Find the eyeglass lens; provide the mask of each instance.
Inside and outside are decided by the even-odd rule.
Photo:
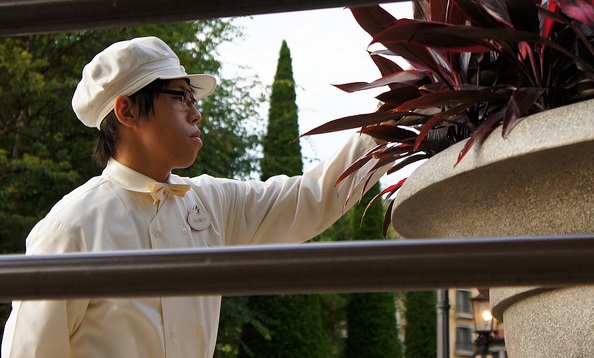
[[[184,90],[184,93],[182,99],[183,102],[189,110],[192,107],[198,109],[198,103],[191,92],[187,90]]]

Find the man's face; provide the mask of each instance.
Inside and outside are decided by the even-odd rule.
[[[160,169],[168,171],[175,168],[184,168],[192,165],[199,150],[203,146],[198,125],[202,119],[200,112],[189,102],[183,102],[184,98],[180,94],[159,93],[154,102],[154,113],[149,113],[148,118],[141,118],[139,125],[139,133],[143,143],[142,147],[146,149],[151,166],[156,166]],[[169,91],[191,91],[189,84],[183,79],[170,81],[164,90]]]

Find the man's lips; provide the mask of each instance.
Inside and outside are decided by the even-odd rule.
[[[190,137],[195,140],[200,140],[200,134],[201,134],[200,130],[197,130],[197,131],[193,133]]]

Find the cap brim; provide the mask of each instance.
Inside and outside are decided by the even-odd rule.
[[[206,74],[194,74],[190,75],[170,77],[159,77],[160,79],[167,80],[183,78],[187,78],[189,80],[193,90],[195,99],[199,100],[213,93],[217,85],[216,77]]]
[[[204,74],[196,74],[194,75],[190,75],[188,76],[190,83],[193,88],[195,92],[194,98],[199,99],[203,98],[213,93],[217,85],[217,81],[215,76]]]

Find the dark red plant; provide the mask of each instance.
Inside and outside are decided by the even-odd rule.
[[[394,172],[414,162],[428,158],[462,140],[468,139],[458,158],[458,163],[473,146],[477,145],[500,124],[504,138],[522,118],[528,115],[594,97],[594,6],[591,0],[566,0],[548,1],[528,0],[430,0],[430,19],[397,19],[379,6],[351,8],[356,21],[374,38],[370,44],[381,44],[385,49],[369,53],[383,77],[371,83],[360,82],[337,85],[339,89],[350,92],[387,86],[388,90],[376,97],[382,103],[377,111],[333,120],[304,134],[310,135],[356,128],[387,143],[379,146],[358,161],[340,178],[339,182],[375,157],[379,161],[372,171],[387,163],[395,163],[388,173]],[[403,69],[391,60],[390,56],[401,56],[411,64],[411,68]],[[382,194],[390,198],[401,187],[401,182],[386,189]],[[389,224],[390,209],[387,211],[385,230]],[[394,124],[384,124],[392,120]]]

